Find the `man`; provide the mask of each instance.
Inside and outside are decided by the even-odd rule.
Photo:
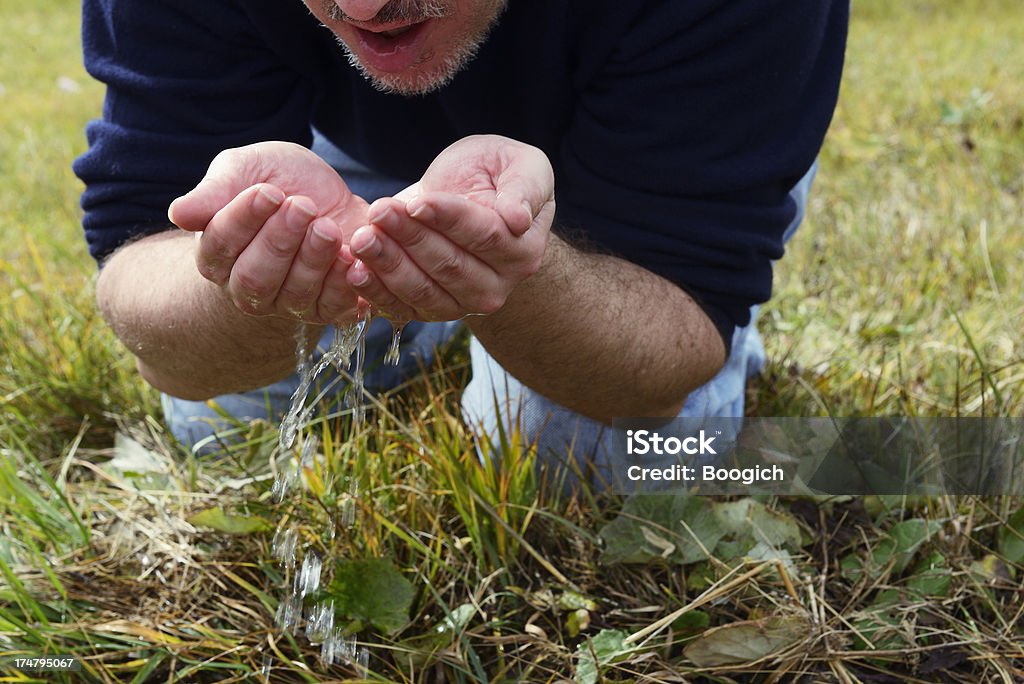
[[[770,295],[771,265],[801,215],[806,186],[837,97],[848,10],[846,2],[508,0],[305,0],[158,0],[84,0],[85,65],[109,87],[103,119],[89,127],[90,149],[74,167],[86,184],[84,223],[92,254],[104,264],[96,292],[104,316],[135,356],[142,376],[167,395],[165,406],[176,433],[194,441],[186,420],[204,409],[185,400],[257,398],[265,385],[285,396],[301,320],[313,342],[326,324],[349,324],[368,306],[397,319],[430,322],[411,326],[406,344],[423,355],[461,319],[472,333],[473,380],[463,400],[467,415],[489,428],[515,419],[551,453],[590,455],[603,438],[602,427],[619,416],[741,415],[744,380],[764,361],[751,312]]]

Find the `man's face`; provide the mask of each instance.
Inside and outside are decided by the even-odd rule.
[[[345,50],[351,63],[381,91],[410,95],[430,92],[447,84],[475,56],[508,0],[303,0],[310,11],[334,33]]]

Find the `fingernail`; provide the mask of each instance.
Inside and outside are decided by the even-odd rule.
[[[386,219],[391,212],[391,208],[389,206],[377,207],[368,219],[370,223],[380,223]]]
[[[309,199],[302,197],[296,197],[294,196],[290,199],[292,200],[291,207],[303,217],[307,223],[317,215],[317,208]]]
[[[323,249],[337,242],[337,238],[333,231],[330,231],[324,221],[318,220],[312,224],[312,235],[319,244],[314,246]]]
[[[355,253],[362,255],[372,255],[379,250],[379,243],[376,237],[371,235],[370,239],[366,241],[366,243],[354,249]]]
[[[177,198],[171,202],[168,207],[167,212],[167,217],[169,221],[173,224],[175,223],[173,216],[174,208],[176,204],[180,198]]]
[[[356,231],[351,240],[350,244],[354,253],[361,255],[367,254],[372,252],[379,251],[379,242],[372,227],[365,226]]]
[[[411,217],[421,222],[428,223],[433,222],[436,217],[436,213],[432,207],[425,202],[418,200],[414,200],[407,205],[407,210]]]
[[[350,270],[351,275],[350,282],[354,287],[361,287],[366,285],[370,281],[370,276],[368,271],[363,263],[358,261],[353,264]]]
[[[284,199],[281,193],[272,192],[267,186],[261,185],[258,191],[259,195],[267,202],[276,207],[282,203]]]

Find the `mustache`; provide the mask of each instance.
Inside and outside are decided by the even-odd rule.
[[[376,24],[385,25],[395,23],[411,23],[429,19],[444,18],[451,13],[451,3],[447,0],[391,0],[379,10],[371,22]],[[323,0],[324,13],[333,21],[356,21],[347,15],[335,2],[330,0]]]

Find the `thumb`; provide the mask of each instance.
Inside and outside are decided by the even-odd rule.
[[[514,235],[519,236],[526,232],[536,219],[544,217],[547,221],[553,219],[554,195],[554,175],[549,161],[544,153],[535,147],[518,143],[513,153],[507,156],[506,165],[497,176],[495,185],[496,191],[494,207]]]
[[[203,231],[215,215],[241,192],[261,180],[246,172],[247,166],[245,153],[239,149],[231,149],[220,153],[215,157],[203,179],[190,191],[172,201],[168,208],[168,218],[174,224],[187,231]]]

